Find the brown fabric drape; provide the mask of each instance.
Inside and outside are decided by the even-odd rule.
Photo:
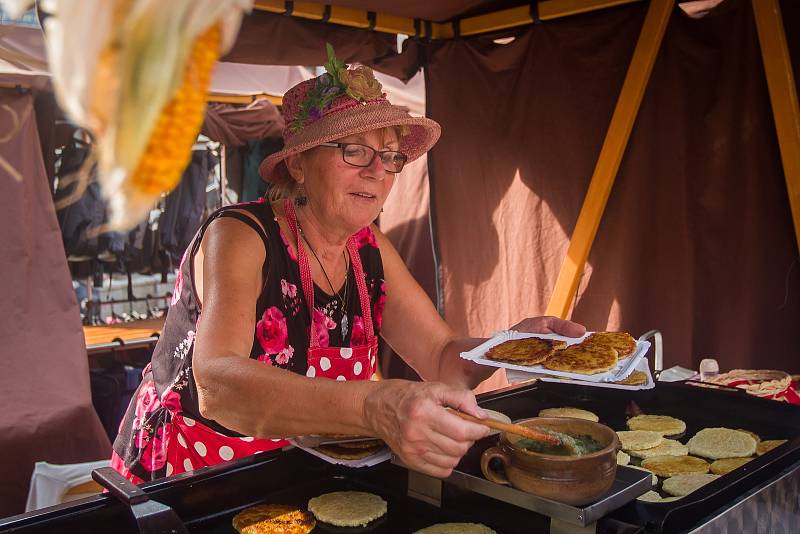
[[[655,327],[665,334],[665,364],[695,366],[702,357],[715,356],[723,368],[743,367],[800,370],[794,338],[800,314],[800,266],[750,1],[728,0],[703,19],[692,20],[675,8],[584,275],[573,316],[591,329],[626,329],[636,335]],[[430,157],[435,239],[439,248],[446,319],[461,331],[486,335],[526,316],[544,313],[577,217],[647,8],[645,3],[547,22],[519,32],[514,43],[496,46],[489,37],[433,44],[427,65],[428,115],[443,124],[444,135]],[[797,51],[798,32],[789,28],[792,49]]]
[[[206,135],[211,139],[227,146],[243,146],[247,141],[268,138],[280,138],[284,127],[284,121],[275,105],[266,100],[259,99],[245,106],[216,103],[211,103],[207,107],[202,133]]]
[[[72,463],[110,458],[110,444],[91,403],[88,366],[81,322],[43,163],[33,106],[33,96],[0,91],[1,114],[7,114],[6,106],[20,117],[25,117],[22,128],[10,137],[10,121],[3,117],[0,138],[11,137],[7,142],[0,144],[0,155],[23,176],[19,182],[0,167],[0,204],[0,236],[3,274],[0,278],[0,358],[2,365],[0,376],[0,406],[0,517],[23,512],[34,463],[41,460],[53,463]]]

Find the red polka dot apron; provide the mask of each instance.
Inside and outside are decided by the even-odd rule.
[[[147,432],[141,432],[142,439],[147,438],[141,460],[151,472],[165,467],[168,476],[286,446],[288,441],[281,439],[266,439],[251,437],[233,437],[224,435],[197,421],[181,414],[179,395],[169,388],[160,399],[153,381],[149,380],[138,390],[137,411],[141,408],[141,426],[148,424],[158,425],[158,431],[150,439]],[[284,210],[288,224],[297,245],[297,253],[303,291],[311,319],[309,328],[310,344],[307,354],[308,377],[333,379],[339,381],[371,379],[376,372],[378,344],[373,327],[371,306],[356,240],[351,236],[346,245],[355,277],[364,323],[366,342],[361,345],[350,347],[321,347],[314,326],[314,300],[313,281],[308,256],[299,235],[295,210],[292,201],[285,200]],[[118,454],[112,453],[111,466],[136,484],[144,482],[127,469]],[[164,407],[171,418],[168,422],[147,422],[147,414],[161,412],[160,407]],[[149,364],[142,375],[148,375]]]

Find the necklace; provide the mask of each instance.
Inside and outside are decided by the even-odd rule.
[[[348,328],[348,320],[346,312],[346,302],[349,278],[349,269],[346,252],[342,251],[346,269],[343,291],[344,296],[340,295],[334,286],[323,265],[311,244],[305,236],[298,222],[298,232],[308,246],[321,269],[333,293],[341,304],[341,311],[340,309],[342,340],[347,336]]]

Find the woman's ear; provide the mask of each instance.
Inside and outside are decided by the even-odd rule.
[[[286,157],[286,165],[289,172],[293,179],[299,184],[304,183],[304,176],[301,157],[299,154],[294,154]]]

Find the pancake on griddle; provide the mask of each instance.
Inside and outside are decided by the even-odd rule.
[[[365,526],[386,514],[387,510],[387,502],[379,496],[367,492],[351,491],[339,491],[321,495],[310,499],[308,503],[308,509],[319,521],[340,527],[354,527]]]
[[[657,491],[650,490],[636,498],[638,500],[648,502],[670,502],[679,499],[680,497],[673,496],[667,497],[662,497]]]
[[[787,440],[766,440],[759,443],[756,448],[756,454],[759,456],[763,455],[775,448],[787,442]]]
[[[698,432],[687,442],[690,454],[707,458],[714,460],[723,458],[742,457],[752,456],[756,451],[756,441],[747,433],[727,428],[705,428]]]
[[[718,478],[721,475],[693,473],[695,474],[686,474],[678,475],[669,478],[663,482],[662,487],[663,491],[671,495],[681,497],[689,494]]]
[[[686,425],[684,421],[670,416],[658,415],[638,415],[627,420],[627,425],[630,430],[640,430],[657,432],[665,436],[681,434],[686,430]]]
[[[659,456],[684,456],[688,455],[688,447],[675,440],[665,439],[660,444],[655,447],[641,450],[628,450],[630,456],[643,459]]]
[[[663,478],[684,474],[697,473],[707,473],[710,466],[705,460],[691,456],[658,456],[643,460],[641,466],[646,469]]]
[[[539,417],[577,418],[595,422],[599,422],[599,418],[597,415],[590,411],[578,408],[570,407],[557,407],[555,408],[548,408],[540,410],[538,414]]]
[[[655,447],[661,444],[664,440],[663,436],[658,432],[637,430],[631,431],[618,431],[617,434],[621,444],[621,448],[626,451],[647,449]]]
[[[713,474],[724,475],[736,469],[749,462],[754,458],[751,457],[747,457],[745,458],[732,458],[720,459],[713,462],[710,467],[710,472]]]
[[[307,534],[314,529],[316,522],[312,514],[293,506],[278,504],[264,504],[248,508],[235,515],[232,522],[236,531],[242,534]]]
[[[489,349],[486,355],[488,359],[501,362],[527,366],[536,365],[541,363],[550,357],[555,351],[563,349],[568,345],[563,341],[535,338],[531,338],[517,339],[504,342]]]
[[[369,448],[346,448],[340,445],[321,445],[313,449],[332,458],[343,460],[358,460],[366,458],[375,454],[383,449],[383,445],[374,446]]]
[[[629,455],[625,452],[621,450],[617,451],[617,464],[625,466],[629,464],[631,459],[630,455]]]
[[[605,331],[601,332],[594,332],[581,343],[588,346],[598,346],[614,348],[617,351],[619,359],[623,359],[634,353],[636,349],[636,340],[629,334],[625,332],[616,332]]]
[[[595,374],[605,372],[614,368],[617,363],[617,351],[610,347],[588,346],[581,344],[572,345],[563,350],[556,352],[542,363],[547,369],[581,374]]]
[[[743,432],[751,436],[755,440],[757,444],[761,442],[761,438],[756,433],[743,429],[735,429],[741,432]]]

